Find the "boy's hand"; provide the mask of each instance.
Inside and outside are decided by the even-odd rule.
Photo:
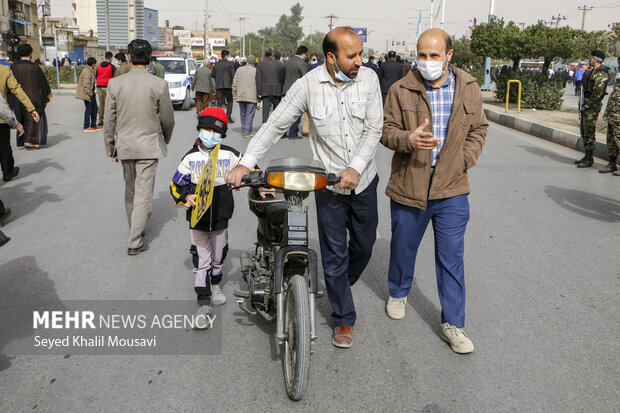
[[[189,209],[196,206],[196,199],[197,195],[195,194],[189,194],[191,195],[187,195],[186,198],[185,209]]]

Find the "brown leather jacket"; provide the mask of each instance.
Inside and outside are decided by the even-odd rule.
[[[403,78],[395,83],[389,91],[384,109],[384,125],[381,143],[395,152],[392,161],[392,172],[386,188],[386,195],[396,202],[425,210],[429,199],[445,199],[470,192],[467,170],[476,164],[484,144],[488,126],[488,122],[484,114],[480,89],[471,75],[451,65],[456,81],[454,98],[446,140],[436,164],[431,187],[429,192],[432,156],[432,150],[413,150],[409,144],[409,135],[428,118],[430,123],[426,130],[432,132],[432,119],[429,100],[419,70],[412,70]]]

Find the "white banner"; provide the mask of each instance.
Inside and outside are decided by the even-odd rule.
[[[224,38],[209,38],[209,43],[211,46],[218,47],[222,47],[226,45],[226,39]]]
[[[191,37],[191,31],[187,30],[174,30],[173,33],[173,35],[178,37],[181,38],[186,38]]]

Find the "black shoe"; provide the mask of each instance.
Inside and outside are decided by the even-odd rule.
[[[12,213],[11,209],[7,208],[5,208],[5,211],[3,215],[1,216],[0,217],[0,228],[4,226],[8,219],[11,215]]]
[[[1,230],[0,232],[0,247],[6,244],[12,238],[7,237]]]
[[[148,250],[149,249],[148,244],[144,243],[143,244],[143,245],[139,247],[135,248],[128,248],[127,253],[127,254],[131,256],[135,255],[139,255],[140,253]]]
[[[19,174],[19,167],[16,166],[11,173],[3,178],[4,181],[7,182],[14,178],[15,177]]]
[[[228,123],[231,124],[236,122],[232,119],[228,119]]]
[[[576,160],[575,159],[574,164],[576,164],[576,165],[581,163],[585,161],[586,159],[585,155],[584,157],[580,158],[582,159]]]
[[[617,167],[616,162],[617,158],[613,157],[610,157],[610,162],[604,167],[600,170],[599,169],[599,173],[611,173],[617,171]]]
[[[593,150],[586,150],[584,160],[578,164],[577,163],[577,168],[585,168],[590,167],[594,164],[593,159]]]

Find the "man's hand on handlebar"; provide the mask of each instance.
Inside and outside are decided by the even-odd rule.
[[[356,188],[359,183],[360,178],[360,174],[354,169],[349,167],[345,170],[337,174],[341,179],[338,187],[342,189],[348,189],[352,190]]]
[[[225,182],[229,185],[233,186],[237,186],[241,185],[243,176],[250,174],[250,170],[246,167],[242,165],[238,165],[230,171],[225,177]],[[239,190],[237,188],[237,193]]]

